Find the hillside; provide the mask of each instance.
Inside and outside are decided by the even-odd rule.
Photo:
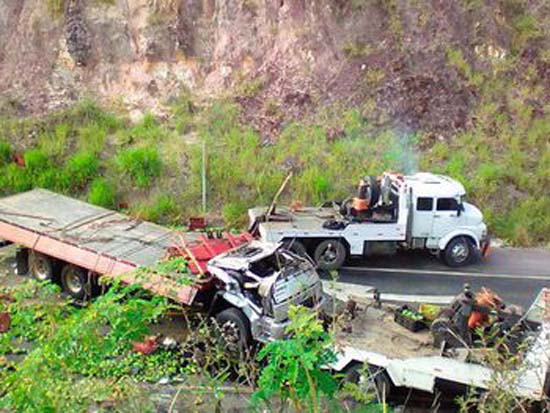
[[[166,223],[181,223],[182,217],[200,210],[201,141],[208,143],[208,205],[213,215],[219,210],[229,225],[240,223],[246,207],[267,201],[290,169],[297,173],[287,200],[315,202],[344,195],[353,188],[359,175],[376,174],[386,168],[408,171],[423,169],[446,173],[464,182],[474,202],[483,208],[494,234],[521,246],[548,244],[550,238],[550,6],[545,0],[462,0],[458,1],[350,0],[4,0],[0,5],[0,87],[2,191],[6,194],[39,185],[86,198],[95,203],[129,209],[134,215]]]

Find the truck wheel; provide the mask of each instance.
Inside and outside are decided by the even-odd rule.
[[[65,292],[74,299],[81,301],[90,296],[91,296],[88,284],[88,276],[85,269],[70,264],[66,264],[61,273],[61,282],[64,292]]]
[[[252,342],[250,323],[248,319],[242,311],[236,308],[228,308],[218,313],[215,317],[224,343],[231,352],[238,353],[243,355]]]
[[[301,241],[292,239],[288,239],[290,240],[285,240],[283,243],[284,248],[300,256],[304,256],[304,257],[308,255],[307,250],[305,246]]]
[[[28,265],[29,271],[32,277],[38,281],[49,281],[53,280],[54,276],[55,267],[53,259],[45,255],[35,251],[30,250],[28,257]]]
[[[330,271],[339,269],[343,264],[347,256],[347,252],[346,248],[342,242],[338,240],[325,240],[316,247],[314,254],[314,260],[317,264],[319,269]]]
[[[444,261],[448,266],[453,267],[457,267],[465,265],[469,263],[472,257],[473,253],[473,249],[471,244],[469,240],[465,237],[454,237],[447,245],[444,250],[442,256]]]

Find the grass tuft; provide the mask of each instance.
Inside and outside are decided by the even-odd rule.
[[[160,175],[162,168],[162,162],[158,150],[153,147],[141,147],[139,148],[131,148],[121,151],[116,158],[116,162],[119,172],[129,177],[134,184],[141,188],[146,188],[151,184],[152,180]]]
[[[103,178],[95,178],[91,184],[87,197],[87,201],[95,205],[100,206],[106,208],[111,208],[115,207],[116,203],[116,191],[113,185],[111,184]]]

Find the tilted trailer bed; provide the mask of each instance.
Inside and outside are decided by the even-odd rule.
[[[199,277],[205,271],[206,263],[215,256],[250,240],[248,233],[235,236],[225,233],[223,238],[208,238],[205,234],[175,231],[155,224],[134,219],[124,214],[103,208],[43,189],[34,190],[0,199],[0,238],[57,259],[83,268],[95,274],[111,276],[127,283],[140,283],[151,292],[165,296],[181,304],[192,305],[199,290],[210,288],[211,276]],[[151,272],[142,273],[135,269],[152,267],[175,250],[189,258],[189,267],[194,276],[191,285],[181,284],[177,280]]]

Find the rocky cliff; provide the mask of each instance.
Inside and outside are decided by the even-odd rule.
[[[476,90],[448,60],[449,50],[460,50],[465,63],[479,70],[489,70],[494,62],[525,46],[513,43],[532,39],[516,39],[514,19],[529,12],[542,22],[548,12],[544,1],[496,0],[429,1],[381,0],[3,0],[0,5],[0,92],[4,103],[20,114],[39,113],[64,106],[84,95],[92,95],[108,103],[122,104],[137,118],[146,109],[162,115],[165,102],[187,89],[201,96],[235,93],[256,123],[269,133],[277,130],[284,118],[300,116],[323,103],[363,104],[370,115],[390,119],[414,129],[422,128],[445,134],[468,125],[471,106],[476,101]],[[273,117],[266,102],[279,105],[282,113]]]

